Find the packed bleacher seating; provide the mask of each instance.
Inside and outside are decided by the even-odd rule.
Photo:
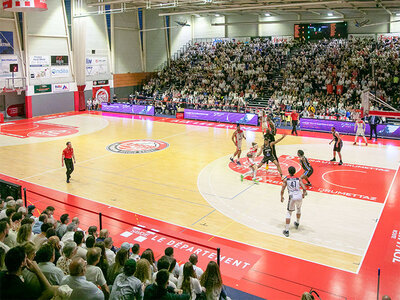
[[[0,281],[0,299],[7,299],[68,299],[112,299],[116,300],[127,299],[205,299],[210,300],[229,299],[224,289],[218,264],[211,260],[204,271],[197,266],[198,258],[196,254],[189,255],[188,261],[179,265],[174,257],[174,248],[167,247],[164,254],[156,261],[152,249],[145,249],[140,254],[140,245],[124,242],[119,248],[115,246],[107,228],[99,231],[96,226],[90,226],[86,232],[79,228],[79,220],[76,216],[70,220],[70,215],[57,211],[57,215],[61,215],[59,221],[54,217],[55,209],[49,205],[38,217],[33,214],[34,206],[24,208],[21,200],[16,201],[11,197],[7,197],[6,201],[0,200]]]
[[[159,113],[174,113],[177,108],[176,103],[185,103],[186,107],[204,109],[236,111],[256,111],[247,105],[257,98],[268,97],[269,101],[266,109],[277,114],[283,110],[287,111],[296,110],[302,112],[302,116],[320,117],[337,115],[345,119],[353,119],[353,111],[361,107],[360,95],[365,90],[369,90],[380,99],[396,108],[400,108],[400,40],[376,41],[369,39],[348,40],[343,38],[302,43],[293,42],[274,44],[266,39],[254,39],[248,42],[227,41],[216,43],[196,43],[183,55],[161,71],[144,86],[141,95],[156,99],[155,106]],[[371,108],[383,109],[379,105]]]

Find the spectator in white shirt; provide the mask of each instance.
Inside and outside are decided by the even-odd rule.
[[[167,247],[164,252],[166,256],[171,257],[169,258],[174,259],[174,251],[173,247]],[[174,268],[172,272],[171,273],[177,278],[179,277],[180,269],[180,267],[178,263],[176,263]]]
[[[68,224],[66,233],[65,233],[61,239],[62,242],[64,243],[68,241],[73,241],[74,234],[76,231],[77,226],[76,225],[74,222],[70,222],[72,223]]]
[[[103,293],[98,289],[96,285],[91,282],[87,281],[85,277],[86,273],[86,262],[82,258],[78,257],[72,260],[69,267],[70,275],[65,277],[61,283],[63,285],[68,285],[73,291],[69,299],[72,300],[83,300],[81,299],[90,300],[104,300],[105,298]]]
[[[152,278],[152,282],[154,283],[156,279],[156,276],[159,271],[163,269],[169,271],[170,264],[171,260],[172,259],[167,256],[164,256],[160,258],[157,263],[158,272],[154,273]],[[178,282],[177,278],[175,278],[173,274],[170,274],[169,279],[169,286],[175,289]]]
[[[116,278],[113,285],[112,290],[110,297],[110,300],[135,299],[139,300],[143,299],[143,292],[142,285],[141,281],[134,276],[136,269],[136,261],[133,259],[129,259],[124,263],[123,273],[119,274]]]
[[[104,239],[105,249],[107,260],[110,267],[115,261],[116,254],[110,249],[113,247],[113,242],[111,237],[108,237]],[[124,265],[120,266],[123,267],[123,266]],[[129,250],[128,251],[129,253]]]
[[[131,249],[132,251],[132,253],[130,257],[128,258],[133,259],[137,262],[138,260],[139,262],[140,256],[139,254],[140,250],[140,245],[138,244],[134,244]]]
[[[86,260],[87,252],[86,245],[83,243],[85,243],[84,234],[82,231],[76,231],[74,234],[74,241],[77,245],[77,252],[75,256],[76,257],[81,257],[81,258]]]
[[[49,244],[43,244],[37,252],[35,258],[38,263],[39,267],[51,285],[60,285],[63,278],[64,278],[64,274],[62,270],[54,265],[55,255],[54,247]]]
[[[195,254],[191,254],[189,258],[189,262],[193,265],[193,268],[195,271],[197,278],[200,278],[203,273],[203,270],[201,268],[196,266],[196,265],[198,262],[198,256]],[[183,273],[183,265],[180,270],[180,277]]]
[[[108,299],[109,295],[110,295],[110,291],[105,279],[104,275],[101,269],[99,267],[95,266],[100,262],[102,250],[101,249],[97,247],[92,247],[94,248],[89,249],[87,253],[87,262],[86,279],[91,282],[100,287],[106,299]]]
[[[33,241],[37,250],[40,248],[43,243],[47,240],[46,235],[48,229],[51,228],[52,228],[52,224],[47,223],[43,223],[41,226],[41,233],[34,236]]]
[[[6,253],[10,250],[10,247],[5,244],[4,241],[5,237],[8,235],[9,229],[10,228],[8,223],[5,221],[0,221],[0,247],[4,249]]]
[[[186,293],[190,295],[190,300],[194,300],[196,299],[196,295],[206,291],[205,288],[202,288],[194,270],[192,263],[188,262],[183,265],[183,272],[182,276],[179,277],[178,282],[178,289],[182,289],[184,293]]]

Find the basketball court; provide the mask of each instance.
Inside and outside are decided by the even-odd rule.
[[[315,170],[310,179],[313,185],[303,203],[301,224],[298,230],[291,228],[289,239],[283,235],[287,201],[280,203],[280,180],[275,166],[271,164],[267,171],[264,167],[259,170],[260,184],[255,184],[248,177],[241,183],[239,175],[247,171],[246,158],[241,159],[242,167],[229,162],[229,157],[234,149],[231,138],[235,125],[108,113],[93,112],[89,113],[67,113],[5,123],[0,126],[0,158],[2,178],[16,182],[27,188],[27,198],[39,211],[50,205],[56,206],[56,216],[66,211],[81,218],[82,226],[97,224],[99,212],[109,217],[102,226],[109,229],[117,244],[124,241],[141,243],[142,247],[153,247],[158,256],[168,244],[176,248],[179,260],[183,261],[192,253],[198,253],[203,268],[210,259],[216,259],[215,248],[221,247],[222,270],[226,285],[264,299],[294,299],[310,288],[314,288],[327,299],[370,299],[376,292],[378,267],[382,270],[381,292],[393,295],[400,295],[400,290],[394,279],[399,276],[400,253],[396,243],[400,238],[400,204],[397,196],[400,185],[398,170],[400,159],[399,141],[386,140],[353,146],[353,137],[344,137],[343,157],[344,165],[330,163],[332,146],[328,145],[331,136],[327,134],[304,132],[298,137],[288,136],[277,145],[277,153],[283,170],[286,175],[288,166],[295,166],[298,175],[302,172],[296,153],[302,148]],[[67,141],[72,141],[77,161],[70,185],[65,182],[65,168],[61,168],[61,153]],[[262,144],[262,135],[258,127],[244,126],[247,140],[243,148],[248,149],[253,141]],[[286,130],[278,130],[279,135]]]

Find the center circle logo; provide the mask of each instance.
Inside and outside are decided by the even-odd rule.
[[[126,154],[138,154],[149,153],[163,150],[170,146],[169,144],[163,141],[157,140],[149,140],[141,139],[139,140],[130,140],[126,141],[118,142],[111,144],[106,147],[107,150],[115,153]]]

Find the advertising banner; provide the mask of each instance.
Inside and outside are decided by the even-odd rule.
[[[46,56],[36,55],[30,57],[30,78],[33,79],[40,79],[49,78],[51,77],[50,60],[50,56]]]
[[[13,32],[7,31],[0,31],[0,55],[5,54],[14,54],[13,43]]]
[[[319,119],[301,118],[300,121],[300,126],[301,130],[305,130],[327,132],[331,132],[331,128],[335,127],[338,132],[342,134],[348,134],[352,135],[355,134],[355,126],[354,122]],[[386,124],[379,124],[377,127],[378,137],[389,137],[395,139],[400,139],[400,126],[396,125]],[[368,135],[370,134],[370,127],[367,123],[365,134]]]
[[[87,57],[86,60],[86,75],[89,76],[94,76],[99,75],[106,74],[108,69],[108,61],[107,57]]]
[[[46,0],[3,0],[3,8],[5,11],[20,12],[42,11],[48,10]]]
[[[18,59],[16,56],[12,55],[6,55],[0,57],[0,77],[11,77],[12,75],[10,71],[10,65],[13,64],[18,64]]]
[[[188,119],[219,122],[228,123],[234,123],[250,125],[258,126],[258,117],[256,114],[246,113],[238,113],[219,111],[196,110],[192,109],[184,109],[184,119]]]
[[[102,103],[102,111],[109,112],[116,112],[123,113],[136,114],[143,115],[154,116],[155,112],[154,106],[137,105],[133,105],[120,103]]]
[[[51,69],[51,77],[69,77],[70,75],[69,71],[69,67],[68,65],[66,66],[52,66]]]
[[[69,83],[64,83],[60,84],[53,84],[53,92],[57,93],[60,92],[68,92],[70,90]]]
[[[46,93],[51,93],[52,91],[52,85],[50,84],[44,84],[40,85],[35,85],[34,88],[34,92],[35,94]]]
[[[25,105],[26,104],[15,104],[8,106],[6,110],[7,116],[10,117],[23,116],[25,113],[24,109]]]
[[[51,56],[51,65],[54,66],[65,66],[69,65],[69,63],[68,56]]]
[[[92,88],[93,98],[98,100],[101,102],[109,102],[110,98],[110,86],[96,86]]]

